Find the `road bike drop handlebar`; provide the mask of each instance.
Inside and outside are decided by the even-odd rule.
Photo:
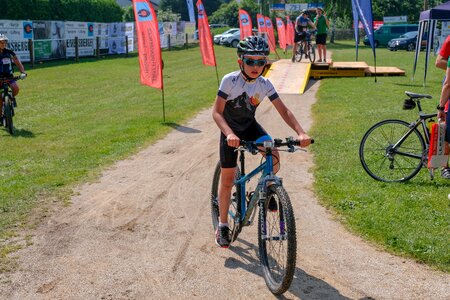
[[[274,141],[266,141],[262,142],[248,141],[240,140],[240,147],[236,151],[247,151],[253,154],[257,154],[259,152],[258,147],[262,147],[267,150],[275,148],[278,148],[286,146],[288,149],[285,151],[290,152],[294,152],[301,149],[294,146],[300,146],[300,141],[292,139],[294,137],[288,137],[284,143],[281,139],[274,139]],[[314,139],[311,139],[311,144],[314,144]]]

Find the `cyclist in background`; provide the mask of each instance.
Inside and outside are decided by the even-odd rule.
[[[309,38],[309,34],[307,30],[309,26],[310,27],[315,30],[317,28],[316,27],[313,22],[309,19],[309,13],[307,10],[303,10],[301,14],[296,18],[294,27],[295,29],[294,43],[293,47],[292,62],[296,61],[295,60],[295,56],[297,49],[297,43],[301,41],[303,41],[307,38]],[[303,53],[307,53],[306,43],[303,44],[305,48]],[[306,58],[307,58],[307,54],[306,54]]]
[[[8,39],[6,35],[0,33],[0,78],[14,78],[14,72],[13,63],[17,66],[22,75],[21,76],[25,77],[26,75],[24,67],[20,61],[20,60],[13,51],[7,48]],[[14,98],[19,92],[19,87],[14,79],[9,82]],[[3,111],[1,111],[0,118],[0,126],[4,125],[2,121],[3,115]],[[0,96],[0,108],[4,107],[3,106],[3,100]]]
[[[218,91],[212,113],[213,119],[221,130],[220,143],[221,180],[219,184],[219,225],[216,232],[216,244],[226,249],[230,243],[228,219],[228,212],[237,163],[237,154],[236,149],[239,145],[240,140],[261,142],[272,139],[255,119],[255,113],[258,106],[265,97],[269,99],[283,119],[297,134],[302,148],[306,147],[311,143],[311,139],[305,132],[293,114],[285,105],[280,98],[271,82],[267,79],[261,76],[266,65],[269,52],[269,46],[263,38],[256,36],[249,36],[240,41],[237,47],[238,62],[241,70],[224,75]],[[279,156],[278,151],[273,152],[275,174],[279,169]]]

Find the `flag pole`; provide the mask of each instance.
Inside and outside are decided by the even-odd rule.
[[[163,121],[165,124],[165,108],[164,93],[164,88],[161,89],[162,93],[162,98],[163,114]]]
[[[220,86],[219,78],[218,73],[217,65],[216,63],[215,67],[217,82],[218,86]]]

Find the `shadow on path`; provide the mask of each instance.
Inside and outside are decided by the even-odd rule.
[[[197,129],[188,127],[171,122],[167,122],[169,123],[164,123],[164,125],[171,127],[178,131],[185,133],[200,133],[201,131]]]
[[[314,300],[312,299],[323,300],[329,299],[336,300],[347,300],[351,299],[340,294],[338,290],[333,287],[326,282],[307,273],[300,268],[296,268],[292,284],[288,291],[293,294],[296,298],[306,300]],[[238,237],[236,245],[231,245],[230,250],[240,256],[240,260],[231,257],[225,260],[225,267],[232,269],[240,268],[257,275],[261,277],[261,280],[265,280],[264,279],[258,256],[258,247],[239,238]],[[276,297],[279,299],[289,299],[282,295],[281,295]],[[373,298],[367,297],[360,300],[368,300]]]

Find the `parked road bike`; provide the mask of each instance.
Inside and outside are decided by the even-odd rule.
[[[299,63],[302,59],[304,55],[306,60],[308,57],[310,61],[312,63],[316,62],[315,61],[315,47],[311,42],[312,37],[315,33],[317,31],[308,31],[307,30],[305,39],[300,41],[297,43],[297,47],[295,55],[295,60]]]
[[[360,144],[359,152],[360,160],[365,171],[374,179],[385,182],[403,182],[412,178],[420,171],[422,167],[427,167],[430,138],[430,132],[427,123],[433,123],[437,113],[427,114],[423,113],[420,100],[426,98],[431,100],[432,96],[425,94],[418,94],[406,91],[405,93],[409,98],[404,100],[403,109],[410,110],[417,107],[418,111],[418,118],[412,122],[407,122],[402,120],[390,119],[379,122],[374,125],[365,133]],[[430,170],[430,175],[433,180],[433,170]]]
[[[12,136],[14,133],[14,129],[13,118],[15,114],[14,112],[14,108],[16,104],[10,85],[10,82],[14,80],[24,79],[27,76],[24,74],[10,78],[0,78],[1,91],[1,96],[3,100],[2,112],[3,114],[3,125],[8,131]]]
[[[294,214],[290,199],[282,184],[282,179],[273,174],[273,157],[272,153],[275,148],[280,151],[293,152],[300,150],[299,142],[290,137],[284,142],[280,139],[260,143],[241,141],[238,149],[240,165],[236,169],[236,173],[228,219],[230,230],[231,242],[235,241],[243,227],[251,225],[256,214],[257,207],[259,208],[258,221],[258,234],[259,256],[263,271],[265,282],[272,293],[278,295],[282,294],[289,288],[293,278],[296,265],[296,254],[297,250],[296,229]],[[211,206],[213,227],[215,231],[219,221],[218,191],[221,173],[220,161],[214,171],[211,195]],[[245,152],[249,152],[255,155],[261,151],[264,155],[260,165],[246,175],[245,168]],[[249,180],[261,173],[255,191],[247,192],[246,188]]]

